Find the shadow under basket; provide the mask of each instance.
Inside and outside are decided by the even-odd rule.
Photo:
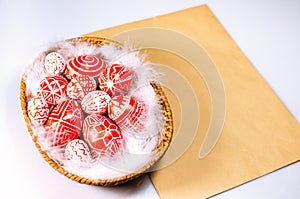
[[[48,164],[60,173],[69,178],[80,183],[91,185],[110,186],[115,186],[127,182],[136,178],[149,171],[151,167],[155,165],[165,153],[171,141],[173,133],[173,123],[172,114],[169,103],[161,86],[156,82],[151,82],[152,87],[158,97],[159,101],[157,103],[161,106],[161,110],[165,118],[164,123],[161,142],[157,144],[155,150],[155,154],[154,158],[150,160],[147,164],[140,169],[134,172],[117,178],[111,179],[90,179],[73,174],[66,170],[49,157],[47,153],[43,151],[34,134],[29,117],[27,111],[27,98],[30,96],[26,96],[26,88],[25,77],[22,77],[20,85],[20,94],[21,106],[26,124],[29,132],[34,143],[36,147],[42,156]],[[80,41],[84,42],[88,42],[90,45],[94,45],[98,46],[109,43],[112,43],[122,48],[122,45],[117,42],[108,39],[95,37],[81,37],[68,40],[66,42]]]

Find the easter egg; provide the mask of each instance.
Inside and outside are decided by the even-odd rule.
[[[101,72],[106,66],[106,65],[105,61],[100,58],[97,57],[92,55],[80,55],[69,60],[66,67],[65,73],[64,73],[68,80],[69,79],[70,80],[78,76],[83,75],[87,75],[94,78],[98,78]]]
[[[115,124],[108,118],[104,116],[100,115],[90,115],[85,118],[83,126],[83,137],[85,141],[86,141],[92,152],[93,153],[100,156],[101,157],[105,156],[106,157],[113,157],[122,147],[124,142],[122,133],[118,126]]]
[[[131,87],[132,83],[132,79],[133,77],[131,72],[126,66],[118,64],[114,64],[111,66],[109,66],[103,70],[98,80],[99,80],[99,86],[101,90],[106,92],[111,95],[115,95],[122,94],[126,93]]]
[[[66,145],[64,155],[66,160],[70,160],[71,162],[75,164],[86,163],[90,161],[91,160],[90,151],[88,146],[85,141],[79,139],[75,139],[71,141]]]
[[[55,106],[51,112],[47,121],[45,127],[47,133],[47,137],[53,146],[57,146],[66,147],[67,143],[75,139],[79,138],[84,117],[83,113],[80,106],[76,101],[72,100],[65,100]]]
[[[96,81],[91,77],[86,75],[82,75],[71,79],[71,80],[67,86],[67,96],[73,99],[77,99],[82,100],[84,96],[88,94],[89,92],[97,90],[96,89]]]
[[[58,102],[66,97],[66,90],[68,83],[66,79],[63,76],[59,75],[51,75],[53,76],[48,76],[43,79],[40,84],[40,86],[38,90],[37,95],[45,100],[48,104],[53,105],[58,103]]]
[[[137,132],[143,129],[147,121],[147,111],[145,105],[141,102],[133,98],[128,96],[124,96],[120,95],[121,96],[116,96],[112,98],[109,104],[108,110],[108,114],[109,118],[113,120],[120,128],[130,132]]]
[[[82,109],[85,113],[90,114],[102,114],[106,112],[107,112],[108,106],[109,101],[110,103],[111,98],[106,92],[102,91],[95,91],[88,93],[83,99],[81,103]]]
[[[66,65],[65,61],[63,57],[63,56],[56,52],[50,52],[45,58],[45,62],[44,64],[45,68],[50,75],[55,75],[62,74],[65,69]]]
[[[27,108],[28,116],[33,124],[36,125],[42,125],[47,121],[49,114],[50,111],[48,105],[42,98],[38,97],[33,97],[35,98],[30,99],[27,105]]]

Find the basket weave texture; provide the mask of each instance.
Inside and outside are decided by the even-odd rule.
[[[162,129],[162,141],[157,144],[155,151],[155,157],[146,165],[136,172],[125,175],[118,178],[110,179],[91,179],[85,178],[69,172],[59,165],[44,152],[41,147],[37,140],[37,138],[34,134],[31,125],[30,120],[27,113],[27,103],[26,88],[25,77],[22,77],[20,85],[20,96],[21,106],[24,118],[27,125],[28,130],[35,145],[37,149],[42,156],[48,164],[60,173],[69,178],[80,183],[91,185],[110,186],[115,186],[127,182],[140,176],[145,173],[163,156],[167,149],[171,141],[173,133],[173,122],[171,109],[165,94],[161,86],[156,82],[152,82],[151,85],[159,99],[158,103],[161,105],[161,110],[165,118],[164,129]],[[117,46],[121,48],[122,46],[120,43],[110,40],[104,38],[92,37],[81,37],[72,39],[66,41],[70,42],[79,41],[91,43],[89,44],[99,46],[107,43],[112,43]]]

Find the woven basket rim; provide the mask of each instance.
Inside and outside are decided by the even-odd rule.
[[[159,96],[160,101],[158,102],[161,106],[165,117],[165,122],[163,132],[162,141],[160,144],[159,149],[154,158],[147,164],[137,171],[123,176],[111,179],[91,179],[76,175],[66,170],[49,157],[47,153],[43,151],[40,145],[37,140],[37,138],[34,134],[31,125],[30,120],[27,113],[27,103],[26,88],[25,77],[23,74],[20,84],[20,99],[23,116],[27,126],[27,128],[36,147],[44,159],[49,165],[60,173],[69,178],[80,183],[91,185],[111,186],[115,186],[126,182],[134,179],[140,176],[145,173],[163,156],[167,149],[171,141],[173,133],[173,123],[172,114],[169,103],[165,94],[161,86],[156,82],[151,82],[151,85],[155,92],[157,96]],[[101,44],[108,43],[112,43],[118,47],[122,47],[122,44],[115,41],[104,38],[98,37],[87,37],[79,37],[66,40],[67,42],[71,42],[78,41],[88,42],[92,45],[100,46]]]

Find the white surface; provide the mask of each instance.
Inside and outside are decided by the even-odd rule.
[[[1,97],[0,101],[1,155],[1,161],[0,172],[2,181],[1,198],[84,198],[159,198],[147,177],[124,187],[110,189],[83,185],[73,182],[55,171],[45,162],[35,148],[27,131],[19,106],[19,82],[24,66],[40,46],[49,42],[78,36],[85,33],[133,21],[163,14],[202,4],[206,2],[217,17],[242,50],[271,86],[294,116],[300,121],[300,94],[299,90],[300,80],[299,54],[300,38],[300,1],[273,1],[269,0],[259,1],[216,0],[204,1],[189,0],[185,1],[175,0],[160,1],[156,0],[148,1],[126,0],[115,3],[115,1],[64,1],[31,1],[0,0],[0,53],[1,65],[0,69]],[[217,196],[214,198],[300,198],[300,192],[298,188],[300,183],[300,163],[297,163]]]

